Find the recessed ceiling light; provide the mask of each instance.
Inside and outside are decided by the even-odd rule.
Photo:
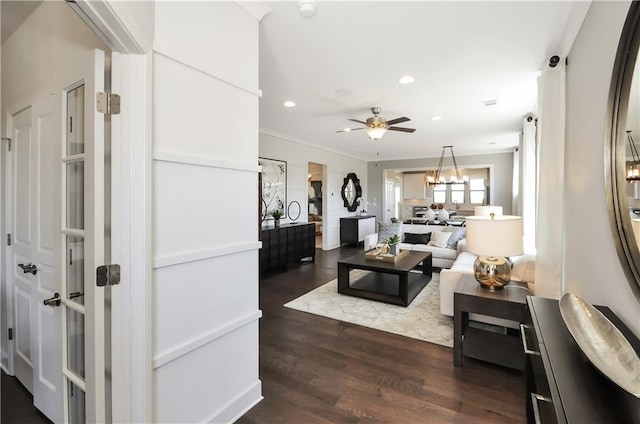
[[[414,82],[415,80],[415,78],[411,76],[407,75],[406,76],[402,76],[398,81],[402,84],[409,84]]]
[[[299,1],[298,4],[299,11],[301,15],[305,18],[309,18],[313,16],[316,13],[317,7],[314,1]]]
[[[288,100],[289,101],[286,101],[282,104],[286,107],[291,108],[296,106],[296,103],[292,101]]]
[[[432,121],[436,121],[441,120],[444,118],[441,116],[433,116],[430,118]]]
[[[335,95],[339,97],[349,97],[353,95],[354,94],[353,91],[346,89],[339,89],[334,92]]]

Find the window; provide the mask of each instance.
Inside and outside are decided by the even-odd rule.
[[[464,202],[464,196],[465,184],[452,184],[451,187],[451,203],[463,204]]]
[[[470,179],[469,185],[470,203],[473,204],[481,204],[481,205],[485,203],[485,197],[486,189],[484,185],[484,179]]]
[[[439,184],[439,185],[434,186],[433,201],[435,203],[446,203],[446,188],[447,186],[443,184]]]

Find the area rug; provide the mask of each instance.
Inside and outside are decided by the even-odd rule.
[[[337,293],[337,278],[287,303],[285,307],[367,327],[449,347],[453,347],[453,319],[439,313],[439,273],[433,273],[432,279],[429,283],[416,297],[408,307],[399,306],[357,298]],[[357,275],[352,274],[352,280],[357,279]],[[362,276],[365,272],[359,271]]]

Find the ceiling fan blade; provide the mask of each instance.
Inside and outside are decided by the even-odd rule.
[[[388,126],[389,125],[393,125],[399,123],[410,121],[412,119],[405,117],[401,117],[387,121]]]
[[[336,133],[350,132],[358,130],[361,130],[365,128],[351,128],[349,129],[336,131]]]
[[[367,125],[367,123],[363,121],[355,119],[348,119],[348,120],[359,123],[366,125]]]
[[[405,132],[410,133],[412,133],[416,131],[417,130],[412,128],[394,127],[392,126],[388,128],[388,130]]]

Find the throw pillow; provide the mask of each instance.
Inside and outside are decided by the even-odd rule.
[[[442,248],[446,248],[448,241],[452,234],[452,233],[448,232],[438,231],[434,231],[431,235],[431,241],[429,241],[428,245]]]
[[[379,241],[384,241],[388,239],[393,235],[398,235],[396,236],[401,237],[402,227],[402,222],[393,223],[387,224],[381,223],[383,222],[378,222],[379,226],[379,231],[378,229],[379,237]]]
[[[405,243],[416,244],[425,244],[429,243],[431,237],[431,233],[418,234],[412,233],[404,233],[404,241]]]
[[[447,248],[456,249],[459,241],[466,237],[466,228],[458,227],[448,226],[442,231],[449,232],[452,234],[447,243]]]

